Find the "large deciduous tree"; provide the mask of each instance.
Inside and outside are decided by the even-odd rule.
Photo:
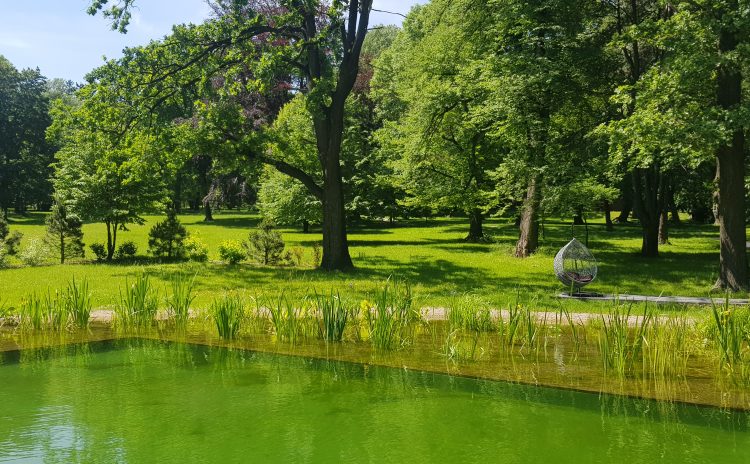
[[[345,105],[357,79],[362,48],[368,29],[372,0],[336,0],[332,2],[295,0],[279,1],[248,0],[244,1],[215,0],[212,4],[218,17],[199,26],[177,27],[164,41],[141,50],[132,50],[120,63],[130,68],[124,89],[131,91],[131,100],[140,111],[156,106],[168,99],[186,85],[195,85],[222,76],[225,93],[238,93],[251,88],[261,91],[266,90],[269,82],[278,83],[280,77],[288,77],[287,85],[308,94],[308,108],[313,120],[319,171],[323,182],[317,182],[314,175],[257,152],[248,154],[301,181],[323,205],[323,255],[321,267],[327,270],[346,270],[353,266],[349,252],[346,228],[344,191],[341,167],[341,149],[344,127]],[[124,31],[129,21],[134,0],[119,0],[107,7],[107,0],[94,0],[89,11],[92,15],[101,10],[113,21],[113,28]]]
[[[13,207],[19,212],[23,212],[28,204],[35,204],[40,207],[49,207],[51,192],[49,177],[51,173],[52,151],[45,139],[45,131],[50,123],[49,112],[49,99],[47,93],[47,81],[37,70],[27,69],[19,71],[6,59],[0,55],[0,212],[7,216],[8,209]]]

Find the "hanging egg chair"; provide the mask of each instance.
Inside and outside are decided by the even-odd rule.
[[[576,292],[591,282],[596,278],[598,269],[596,260],[587,247],[574,238],[560,249],[554,259],[554,270],[557,277],[566,287],[573,287]]]

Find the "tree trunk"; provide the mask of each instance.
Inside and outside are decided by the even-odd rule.
[[[537,249],[539,236],[538,211],[540,200],[540,179],[537,177],[532,177],[529,182],[520,222],[520,233],[515,252],[515,256],[521,258],[528,257]]]
[[[480,210],[476,209],[469,214],[470,225],[468,234],[464,241],[471,242],[477,242],[481,241],[484,237],[483,230],[483,216]]]
[[[60,234],[60,263],[64,265],[65,259],[65,235],[62,231]]]
[[[115,250],[115,240],[114,235],[112,229],[112,224],[108,221],[106,221],[107,235],[107,258],[106,256],[107,261],[111,261],[113,259]]]
[[[744,135],[741,127],[736,129],[730,141],[719,148],[717,154],[717,167],[716,180],[718,185],[717,200],[717,214],[720,236],[720,267],[717,287],[733,291],[748,289],[748,278],[747,243],[745,217],[745,185]],[[742,72],[732,64],[723,62],[718,68],[717,83],[717,102],[723,110],[735,109],[742,104]],[[724,30],[720,33],[719,50],[722,55],[736,50],[738,43],[736,33]]]
[[[610,201],[605,201],[604,204],[605,221],[606,227],[606,231],[613,231],[614,227],[611,216],[611,206],[609,202]]]
[[[642,243],[641,256],[646,257],[658,257],[659,249],[658,250],[659,240],[659,225],[658,221],[653,221],[643,226],[643,238]]]
[[[204,200],[204,222],[211,222],[214,220],[212,214],[212,209],[209,201],[208,200]]]
[[[573,224],[576,225],[584,225],[583,212],[579,210],[577,210],[573,217]]]
[[[631,176],[631,174],[625,175],[621,186],[622,200],[622,207],[619,216],[614,220],[619,223],[628,223],[633,205],[633,186]]]
[[[659,229],[662,202],[660,193],[663,189],[663,177],[657,164],[646,168],[635,169],[632,174],[633,188],[633,206],[642,227],[642,243],[641,256],[646,257],[658,257]]]
[[[303,233],[309,233],[310,225],[309,221],[305,220],[304,219],[302,224],[303,228]]]
[[[354,268],[349,252],[346,226],[343,187],[340,171],[339,157],[329,154],[328,159],[324,187],[323,216],[323,253],[321,268],[329,271],[336,270],[348,270]]]
[[[668,212],[665,210],[663,210],[660,215],[659,224],[659,234],[658,243],[661,245],[669,244],[669,234],[668,227],[669,229],[668,216]]]

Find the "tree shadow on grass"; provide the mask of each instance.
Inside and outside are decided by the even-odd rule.
[[[39,212],[29,212],[24,215],[16,214],[8,214],[8,223],[11,227],[14,225],[45,225],[46,221],[47,213]]]

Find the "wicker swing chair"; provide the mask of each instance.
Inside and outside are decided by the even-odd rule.
[[[557,277],[566,287],[573,287],[576,292],[591,282],[596,278],[598,269],[596,260],[587,247],[574,238],[570,242],[560,249],[554,259],[554,270]]]

